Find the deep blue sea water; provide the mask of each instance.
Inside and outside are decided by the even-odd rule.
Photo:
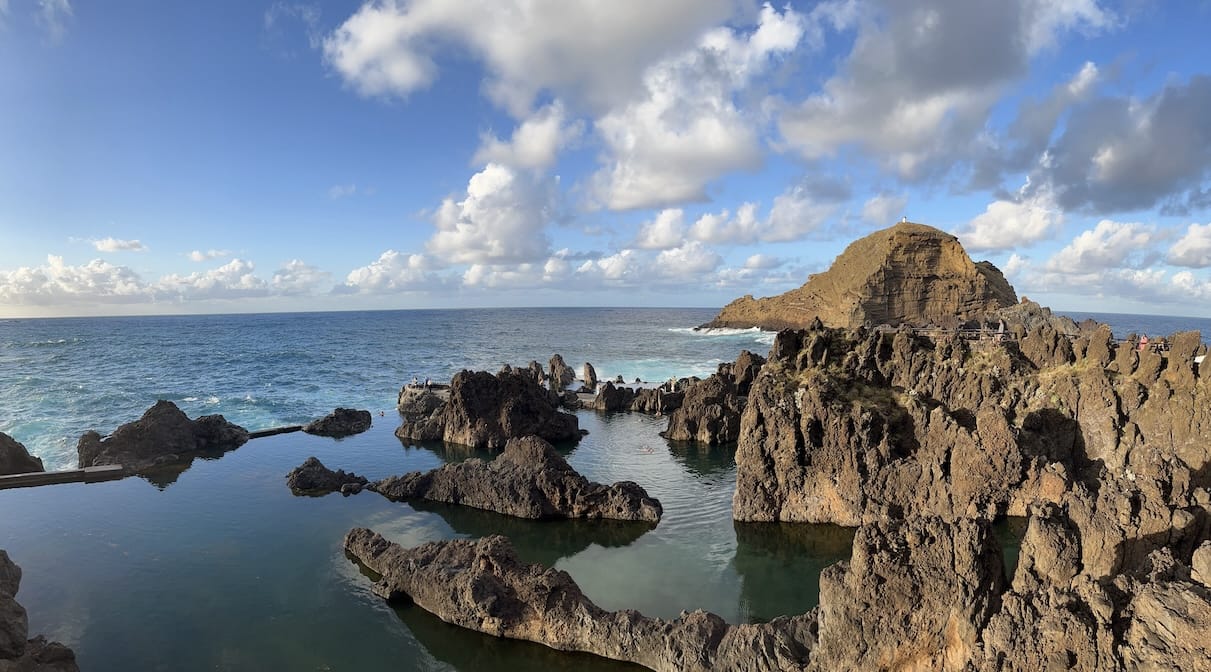
[[[773,335],[739,330],[696,332],[691,327],[709,320],[716,311],[705,309],[560,309],[438,310],[334,313],[0,320],[0,430],[22,442],[52,470],[75,467],[75,442],[89,428],[106,435],[120,424],[136,419],[159,398],[173,401],[190,416],[217,413],[251,430],[307,422],[341,405],[378,411],[393,408],[399,387],[415,377],[446,380],[463,368],[497,371],[504,364],[525,364],[534,359],[545,365],[556,352],[579,373],[584,362],[591,362],[601,377],[663,381],[672,376],[707,375],[746,348],[764,355]]]
[[[465,458],[463,451],[404,445],[392,435],[400,420],[392,411],[398,387],[415,376],[445,379],[462,367],[492,370],[560,353],[576,369],[589,360],[601,376],[660,381],[672,376],[705,375],[746,348],[765,354],[773,335],[747,331],[704,333],[690,329],[714,316],[712,310],[530,309],[0,321],[0,430],[13,434],[55,468],[73,467],[75,439],[89,428],[105,433],[137,417],[159,397],[175,401],[192,416],[217,412],[251,429],[304,422],[343,404],[376,411],[370,432],[341,441],[293,433],[256,440],[218,459],[197,461],[173,483],[154,485],[141,479],[0,491],[0,544],[25,570],[19,599],[29,612],[31,629],[74,647],[85,670],[615,670],[632,668],[460,630],[412,606],[388,606],[370,593],[370,581],[344,556],[340,541],[351,526],[368,526],[405,545],[446,538],[506,533],[524,559],[567,570],[598,605],[672,619],[683,609],[705,608],[737,623],[806,611],[817,603],[820,569],[848,556],[852,532],[831,526],[741,524],[730,519],[735,470],[732,448],[688,448],[659,438],[665,420],[637,414],[577,413],[589,436],[563,451],[574,468],[596,481],[635,480],[662,501],[666,514],[658,526],[524,521],[453,506],[392,503],[370,492],[354,497],[295,498],[284,485],[285,474],[311,454],[332,466],[379,478]],[[1211,320],[1101,315],[1118,333],[1211,329]]]

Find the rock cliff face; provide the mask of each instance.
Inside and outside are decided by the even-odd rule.
[[[855,535],[851,560],[828,567],[820,578],[819,644],[812,653],[812,670],[964,670],[979,652],[981,632],[996,609],[1004,583],[1000,550],[987,524],[972,519],[949,524],[937,518],[917,517],[902,521],[892,520],[864,526]]]
[[[565,362],[560,354],[556,354],[549,360],[549,378],[551,389],[558,391],[562,390],[574,382],[576,378],[574,370],[569,366]]]
[[[607,486],[589,481],[573,469],[550,444],[536,437],[510,439],[502,454],[490,463],[476,458],[444,466],[428,472],[414,472],[376,482],[369,487],[395,501],[419,498],[474,507],[523,518],[539,519],[562,518],[582,518],[658,522],[662,513],[661,505],[637,484],[626,481]]]
[[[687,441],[713,445],[735,442],[739,436],[742,406],[732,377],[716,374],[689,387],[681,405],[669,415],[668,428],[661,434],[667,439],[675,441]]]
[[[28,640],[28,622],[26,610],[16,601],[22,574],[20,567],[13,563],[5,551],[0,549],[0,672],[79,672],[72,650],[56,642],[49,642],[42,635]]]
[[[40,459],[31,455],[23,444],[15,440],[8,435],[0,432],[0,475],[15,474],[44,471],[44,466]]]
[[[1176,334],[1168,357],[1118,346],[1105,328],[1069,340],[1044,324],[1026,333],[1020,341],[964,341],[952,335],[932,337],[909,333],[822,329],[782,332],[751,391],[742,421],[733,512],[736,519],[857,524],[868,519],[909,514],[992,518],[1001,514],[1022,515],[1036,498],[1092,509],[1117,506],[1114,496],[1140,500],[1125,536],[1167,535],[1174,509],[1190,505],[1196,489],[1210,485],[1211,446],[1202,439],[1211,429],[1211,389],[1195,372],[1194,357],[1201,347],[1198,333]],[[1097,560],[1112,570],[1112,557]]]
[[[574,440],[580,437],[577,417],[558,411],[559,398],[554,399],[527,373],[503,371],[495,375],[485,372],[464,371],[456,374],[450,385],[449,399],[428,417],[407,420],[396,430],[396,436],[405,440],[438,440],[482,449],[501,450],[510,438],[532,435],[551,441]]]
[[[187,464],[196,456],[216,454],[237,448],[248,441],[248,432],[243,428],[228,422],[220,415],[201,416],[196,421],[190,420],[173,402],[161,400],[148,409],[139,420],[122,425],[109,436],[104,438],[94,431],[87,432],[80,439],[77,446],[79,467],[119,464],[136,473],[163,466]]]
[[[492,635],[536,642],[561,650],[586,652],[621,661],[630,661],[661,672],[701,672],[709,670],[730,670],[738,672],[768,672],[803,669],[814,642],[814,618],[810,614],[753,625],[730,625],[714,614],[695,610],[672,621],[646,617],[635,611],[606,612],[588,599],[566,572],[521,563],[506,537],[492,536],[476,540],[448,540],[406,549],[363,527],[348,533],[344,544],[347,552],[381,577],[373,588],[376,594],[388,600],[406,598],[449,623]]]
[[[857,327],[866,324],[935,324],[948,325],[978,317],[1016,303],[1016,295],[999,270],[987,262],[973,263],[954,236],[922,224],[902,223],[876,232],[849,245],[828,271],[811,276],[804,286],[778,296],[758,299],[748,295],[727,305],[707,327],[759,327],[772,330],[807,327],[816,316],[828,327]]]

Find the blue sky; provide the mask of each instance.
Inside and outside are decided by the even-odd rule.
[[[800,285],[856,238],[906,217],[958,234],[973,257],[998,264],[1021,294],[1067,310],[1211,315],[1211,54],[1201,33],[1211,22],[1211,2],[1059,0],[840,0],[764,5],[746,0],[555,0],[173,3],[64,0],[0,0],[0,316],[76,315],[532,305],[721,305],[741,294],[770,295]]]

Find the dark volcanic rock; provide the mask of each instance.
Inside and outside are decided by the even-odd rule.
[[[759,327],[772,330],[807,327],[815,317],[832,327],[857,327],[866,324],[930,324],[953,325],[1017,304],[1016,294],[998,269],[988,262],[973,263],[954,236],[922,224],[902,223],[873,233],[849,245],[826,272],[812,275],[803,286],[778,296],[756,299],[749,295],[729,303],[706,327]]]
[[[591,363],[586,362],[583,367],[583,373],[582,378],[584,382],[584,386],[590,390],[596,389],[598,382],[597,375],[595,370]]]
[[[558,411],[559,397],[554,399],[527,374],[503,372],[495,375],[485,372],[464,371],[456,375],[451,383],[449,399],[428,418],[406,421],[396,430],[396,436],[404,440],[438,440],[478,448],[500,450],[510,438],[532,435],[551,441],[578,439],[581,435],[576,416]]]
[[[721,444],[737,441],[739,434],[741,413],[743,408],[731,379],[716,374],[692,386],[685,394],[683,403],[671,413],[667,430],[661,435],[670,440],[679,441],[690,441],[707,444]]]
[[[800,669],[806,664],[814,642],[814,619],[811,614],[773,620],[763,624],[730,625],[714,614],[696,611],[671,621],[646,617],[635,611],[606,612],[588,599],[566,572],[521,563],[506,537],[492,536],[476,540],[448,540],[406,549],[365,528],[353,529],[345,538],[345,551],[381,577],[374,586],[374,593],[388,600],[405,598],[449,623],[492,635],[541,643],[559,650],[588,652],[611,659],[633,662],[661,672],[703,672],[709,670],[760,672]]]
[[[442,405],[443,400],[435,391],[418,385],[414,386],[409,385],[401,388],[397,402],[397,409],[405,418],[413,420],[428,417]]]
[[[139,420],[122,425],[109,436],[104,438],[94,431],[87,432],[80,438],[77,448],[80,468],[118,463],[130,471],[140,473],[157,467],[187,464],[196,456],[217,454],[237,448],[248,440],[248,431],[228,422],[220,415],[203,416],[192,422],[173,402],[161,400],[148,409]]]
[[[305,425],[303,431],[308,434],[336,438],[341,438],[361,433],[369,429],[372,423],[372,417],[370,411],[345,408],[336,408],[333,413]]]
[[[28,452],[24,445],[0,431],[0,475],[16,474],[45,471],[42,461]]]
[[[0,672],[79,672],[74,653],[68,648],[56,642],[48,642],[42,635],[28,640],[28,624],[26,612],[16,600],[21,578],[21,569],[12,562],[5,551],[0,548]]]
[[[659,388],[642,388],[635,391],[635,396],[629,407],[632,411],[653,415],[662,415],[670,413],[681,406],[685,396],[685,392],[669,392]]]
[[[560,391],[572,384],[576,379],[574,370],[566,364],[560,354],[556,354],[550,359],[549,366],[549,374],[550,386],[552,390]]]
[[[634,482],[625,481],[609,486],[591,482],[574,470],[550,444],[537,437],[511,438],[500,456],[489,462],[474,458],[441,467],[429,472],[414,472],[376,482],[370,488],[394,500],[420,498],[475,507],[518,517],[536,519],[563,518],[590,518],[658,522],[662,512],[661,505]]]
[[[591,408],[605,412],[614,412],[628,410],[635,397],[633,388],[622,386],[617,386],[609,380],[599,386],[597,395],[592,403]]]
[[[287,476],[287,485],[295,495],[325,495],[329,493],[339,491],[345,494],[357,494],[368,482],[366,478],[352,473],[347,473],[342,470],[333,471],[324,466],[316,457],[311,456],[304,463],[290,472]]]
[[[1210,485],[1211,445],[1202,438],[1211,432],[1211,389],[1184,354],[1130,375],[1115,367],[1128,349],[1106,341],[1101,330],[1071,340],[1057,335],[1050,323],[1042,323],[1023,337],[1023,346],[1008,340],[967,341],[950,334],[820,329],[780,333],[750,393],[742,416],[733,511],[737,519],[856,525],[867,519],[908,514],[992,518],[1002,514],[1025,515],[1027,505],[1038,499],[1059,502],[1070,491],[1074,507],[1118,507],[1109,492],[1137,501],[1140,537],[1168,534],[1174,509],[1189,506],[1195,488]],[[1150,550],[1139,544],[1122,557],[1142,558]]]

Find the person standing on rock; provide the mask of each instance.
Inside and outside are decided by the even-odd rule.
[[[1140,338],[1138,346],[1138,351],[1142,352],[1147,350],[1149,341],[1147,335],[1143,334]]]

